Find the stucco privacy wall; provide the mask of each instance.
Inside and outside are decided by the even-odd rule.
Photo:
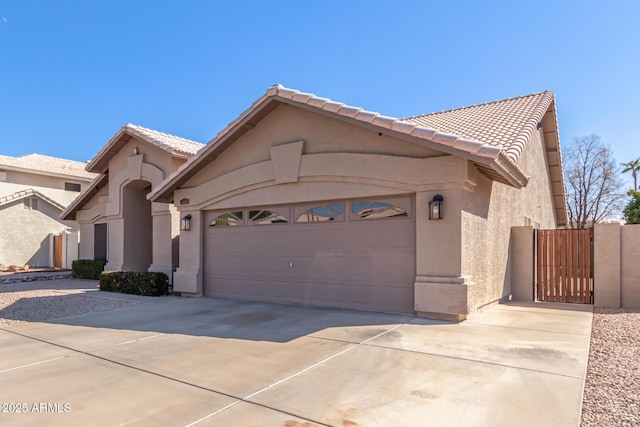
[[[638,260],[640,256],[640,225],[622,225],[613,222],[612,224],[596,224],[594,228],[593,244],[594,278],[594,305],[598,307],[640,309],[640,264]],[[533,287],[534,274],[533,267],[533,227],[514,227],[512,231],[512,284],[513,300],[530,301],[534,300]]]
[[[640,225],[598,224],[594,227],[594,305],[602,307],[640,309],[640,258]]]

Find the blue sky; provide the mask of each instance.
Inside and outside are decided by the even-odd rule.
[[[396,117],[405,117],[548,90],[556,93],[561,142],[567,145],[574,137],[597,133],[612,147],[619,163],[640,157],[640,138],[636,128],[640,113],[640,2],[636,1],[431,1],[158,1],[60,1],[0,0],[0,154],[15,156],[37,153],[83,161],[91,158],[127,122],[205,142],[209,140],[275,83]]]

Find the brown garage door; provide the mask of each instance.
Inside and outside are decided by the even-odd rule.
[[[413,198],[407,196],[394,198],[328,202],[305,205],[279,206],[207,212],[205,226],[205,295],[217,297],[393,312],[410,313],[414,312],[413,285],[415,278],[415,226]]]

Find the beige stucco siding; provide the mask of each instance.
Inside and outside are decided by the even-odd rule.
[[[151,189],[159,184],[185,161],[174,157],[170,153],[150,144],[134,138],[128,142],[110,159],[108,168],[109,178],[108,185],[98,191],[91,199],[86,201],[76,215],[83,235],[80,245],[80,257],[94,259],[94,224],[101,223],[108,223],[108,263],[106,268],[115,270],[154,271],[165,272],[171,279],[172,271],[177,264],[177,238],[179,231],[179,218],[177,210],[174,206],[164,203],[152,203],[146,200],[146,195]]]
[[[490,180],[483,176],[478,179],[478,186],[474,192],[466,193],[462,211],[462,273],[469,288],[468,297],[469,312],[472,312],[485,305],[507,296],[511,293],[510,284],[511,261],[509,255],[511,227],[525,225],[525,216],[531,219],[531,226],[539,223],[541,228],[556,228],[549,177],[541,132],[535,132],[524,149],[519,165],[531,179],[525,188],[517,189]]]
[[[463,193],[474,191],[478,173],[475,167],[462,158],[444,154],[347,123],[287,106],[280,106],[203,168],[183,186],[175,191],[174,198],[182,215],[192,214],[192,229],[180,235],[180,265],[175,275],[174,291],[192,294],[203,294],[203,246],[201,233],[206,226],[202,222],[204,211],[355,198],[379,198],[402,195],[416,195],[415,269],[410,273],[420,277],[425,291],[416,295],[416,311],[424,312],[467,313],[466,290],[461,278],[461,215],[464,199]],[[446,199],[445,220],[429,222],[427,207],[434,194],[442,194]]]
[[[206,167],[198,174],[186,183],[183,187],[193,187],[234,170],[247,166],[270,160],[270,148],[275,145],[303,140],[305,141],[304,154],[335,153],[363,153],[420,158],[443,155],[442,153],[384,135],[380,136],[377,132],[336,119],[287,105],[280,105],[252,129],[219,155],[214,164]]]
[[[65,190],[65,183],[73,183],[80,184],[82,190],[88,186],[90,182],[69,178],[63,178],[29,173],[10,170],[7,169],[4,181],[0,181],[0,197],[9,195],[30,188],[41,193],[64,206],[68,205],[81,193]]]
[[[143,155],[145,164],[146,163],[156,167],[161,170],[166,174],[172,172],[177,163],[181,164],[185,160],[177,160],[168,153],[160,148],[133,138],[121,148],[119,152],[113,156],[109,162],[109,174],[112,178],[129,167],[127,159],[135,155],[133,151],[137,149],[138,155]]]

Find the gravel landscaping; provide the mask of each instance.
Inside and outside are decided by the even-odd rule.
[[[596,308],[594,312],[589,359],[583,401],[581,426],[640,426],[640,310],[602,309]]]
[[[90,296],[86,294],[88,289],[96,289],[97,281],[73,280],[45,280],[33,281],[30,276],[23,281],[0,281],[0,328],[26,322],[39,322],[59,318],[96,312],[127,308],[142,304],[141,302],[101,297],[93,291]]]

